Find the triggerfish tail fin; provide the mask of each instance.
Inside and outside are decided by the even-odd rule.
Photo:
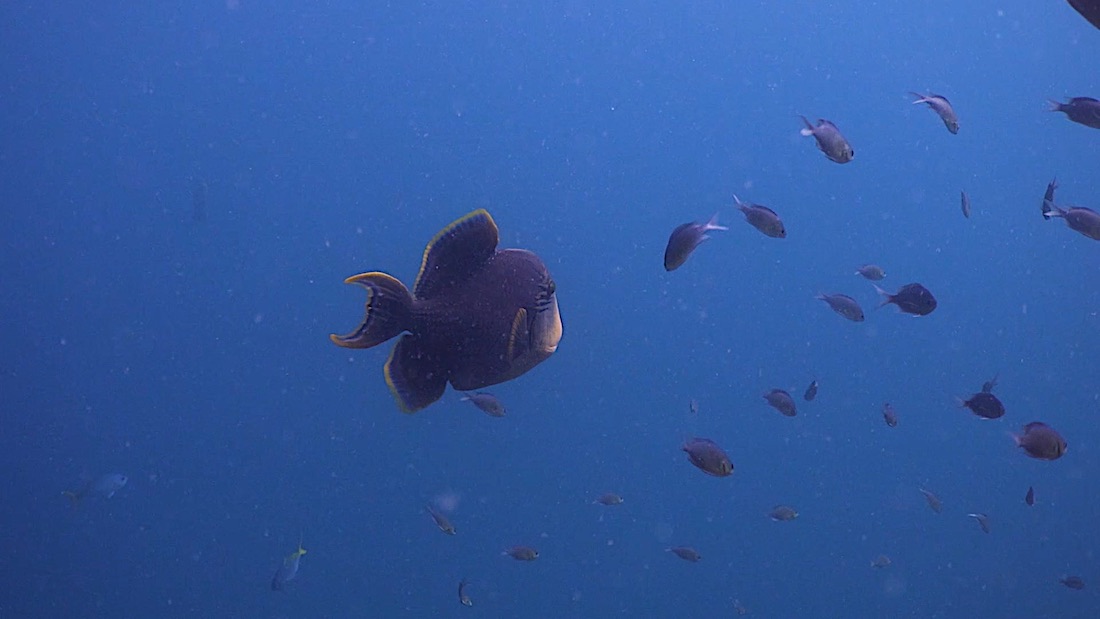
[[[344,283],[362,285],[367,291],[364,321],[355,331],[345,335],[330,334],[331,341],[341,347],[360,349],[373,347],[394,337],[409,329],[412,325],[413,298],[406,287],[397,279],[387,274],[379,272],[370,272],[348,278]]]
[[[384,367],[385,379],[402,412],[411,413],[418,411],[435,402],[444,394],[448,377],[448,369],[444,359],[440,358],[433,348],[424,345],[418,336],[405,333],[394,347]]]
[[[482,208],[468,214],[446,226],[426,245],[421,267],[413,287],[414,296],[419,299],[430,299],[462,285],[470,275],[483,266],[495,252],[499,239],[498,228],[489,213]]]

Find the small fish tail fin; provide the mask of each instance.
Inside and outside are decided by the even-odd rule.
[[[717,211],[705,225],[705,231],[709,231],[713,230],[724,231],[728,230],[728,227],[718,224],[719,213]]]
[[[910,95],[916,98],[916,100],[912,101],[912,104],[916,104],[927,103],[929,99],[926,95],[912,91],[908,91]]]
[[[367,290],[364,320],[358,328],[346,335],[330,334],[330,340],[340,347],[358,349],[370,348],[388,340],[411,328],[413,320],[413,298],[403,283],[388,274],[377,272],[370,272],[357,275],[346,279],[344,283],[361,285]]]
[[[804,136],[810,136],[814,134],[815,127],[805,116],[799,115],[799,117],[803,122],[806,126],[800,130],[800,134]]]
[[[1044,218],[1048,220],[1057,217],[1064,217],[1066,214],[1066,210],[1058,206],[1048,199],[1044,199],[1044,205],[1050,209],[1042,213]]]
[[[887,305],[893,301],[894,295],[888,292],[877,285],[873,285],[876,291],[882,298],[881,302],[878,304],[876,309]]]
[[[1064,104],[1053,100],[1048,100],[1048,110],[1046,111],[1052,112],[1056,112],[1063,111]]]

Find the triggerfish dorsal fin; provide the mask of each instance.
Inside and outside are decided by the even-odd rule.
[[[418,299],[429,299],[439,296],[442,292],[462,283],[474,272],[485,264],[495,251],[499,241],[498,228],[490,215],[485,209],[479,209],[464,216],[445,227],[427,245],[423,255],[422,264],[413,288],[413,294]]]
[[[444,393],[448,378],[448,366],[446,360],[441,358],[435,349],[425,345],[420,337],[412,334],[404,334],[394,347],[384,367],[385,380],[403,413],[414,413],[437,401]]]
[[[412,308],[413,300],[406,287],[396,278],[381,272],[368,272],[348,278],[344,283],[362,285],[367,291],[364,320],[356,330],[346,335],[330,334],[330,340],[341,347],[361,349],[373,347],[390,339],[412,327]]]

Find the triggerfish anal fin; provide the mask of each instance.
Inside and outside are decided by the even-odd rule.
[[[421,266],[413,288],[413,293],[417,299],[430,299],[466,279],[493,255],[499,241],[498,229],[490,214],[482,208],[468,214],[445,227],[426,245]]]
[[[1100,0],[1069,0],[1069,4],[1081,15],[1095,27],[1100,29]]]
[[[412,308],[413,300],[406,287],[397,279],[387,274],[379,272],[370,272],[348,278],[345,283],[362,285],[367,291],[364,320],[356,330],[346,335],[330,334],[330,340],[341,347],[361,349],[373,347],[386,341],[409,329],[412,322]]]
[[[448,379],[446,362],[422,343],[421,337],[411,334],[405,334],[398,341],[391,353],[384,367],[385,380],[403,413],[413,413],[422,409],[438,400],[444,393]]]

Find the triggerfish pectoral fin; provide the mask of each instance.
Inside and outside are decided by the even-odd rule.
[[[422,409],[438,400],[444,393],[448,379],[446,364],[430,347],[424,345],[420,337],[412,334],[405,334],[398,341],[385,364],[384,373],[386,381],[402,412],[412,413]]]
[[[426,245],[421,266],[413,288],[416,299],[432,299],[444,292],[462,284],[494,254],[499,241],[498,228],[489,213],[482,208],[468,214],[446,226]]]
[[[362,285],[367,291],[364,320],[356,330],[346,335],[330,334],[331,341],[341,347],[363,349],[378,345],[411,328],[413,299],[408,290],[399,280],[387,274],[379,272],[370,272],[348,278],[345,283]]]

